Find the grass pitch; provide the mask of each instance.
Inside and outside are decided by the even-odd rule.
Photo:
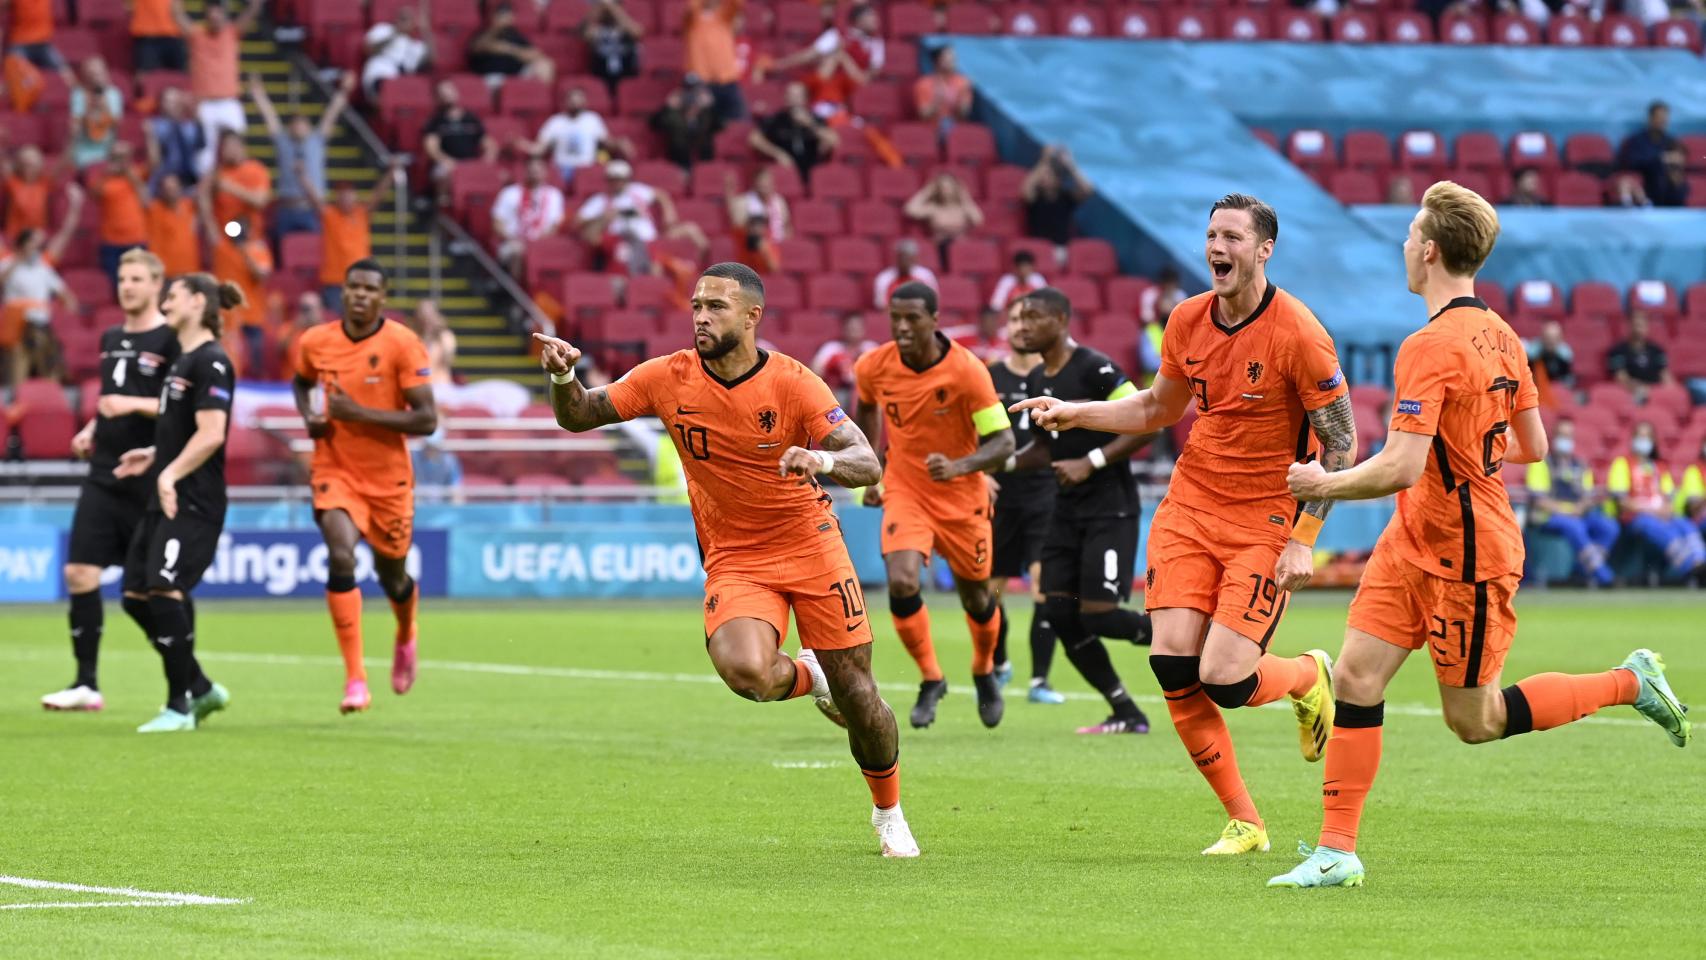
[[[1157,727],[1148,737],[1074,737],[1071,727],[1103,716],[1063,657],[1056,657],[1056,684],[1083,697],[1062,706],[1032,706],[1013,694],[1002,728],[985,732],[974,717],[965,626],[949,596],[930,599],[952,691],[931,731],[902,730],[903,803],[925,855],[913,862],[883,861],[867,825],[868,795],[840,735],[806,703],[750,704],[725,691],[708,668],[695,605],[423,605],[421,682],[407,698],[389,694],[385,665],[373,662],[374,710],[340,718],[341,671],[322,605],[202,603],[198,637],[210,673],[233,690],[233,706],[195,734],[142,737],[131,732],[159,706],[159,661],[111,604],[103,662],[104,715],[46,715],[35,702],[73,672],[60,608],[9,609],[0,635],[0,875],[73,884],[241,900],[234,904],[0,910],[0,957],[601,957],[624,958],[1153,956],[1454,957],[1704,956],[1706,742],[1678,751],[1627,707],[1570,728],[1473,748],[1457,743],[1440,722],[1426,656],[1413,657],[1389,694],[1385,760],[1362,831],[1369,886],[1358,890],[1275,891],[1262,884],[1295,863],[1294,842],[1317,831],[1320,768],[1302,763],[1288,710],[1239,711],[1231,717],[1241,765],[1270,828],[1274,853],[1230,860],[1200,858],[1224,817],[1172,734],[1140,650],[1115,648],[1115,660]],[[1507,680],[1542,670],[1601,671],[1641,644],[1665,652],[1679,693],[1706,702],[1705,602],[1695,594],[1529,594]],[[1324,593],[1294,603],[1274,645],[1278,653],[1339,644],[1347,595]],[[881,616],[876,671],[903,722],[914,691],[913,668]],[[138,895],[0,885],[0,905],[128,902]],[[369,638],[389,636],[389,611],[370,602]],[[1014,650],[1023,677],[1025,605],[1015,608]]]

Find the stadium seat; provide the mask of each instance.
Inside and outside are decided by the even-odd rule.
[[[876,80],[855,91],[850,102],[850,108],[853,114],[869,122],[884,126],[905,119],[914,119],[915,111],[910,91],[900,83],[888,80]],[[847,130],[848,139],[863,139],[856,130]]]
[[[1567,13],[1562,15],[1555,15],[1547,22],[1546,33],[1548,43],[1554,46],[1565,47],[1577,47],[1597,45],[1599,41],[1598,28],[1592,21],[1578,14]]]
[[[987,298],[969,278],[956,275],[938,276],[939,296],[941,309],[945,312],[956,312],[969,315],[975,313],[987,302]]]
[[[830,274],[812,277],[807,284],[807,303],[814,309],[840,312],[861,309],[865,306],[867,293],[851,278],[842,274]]]
[[[1572,314],[1606,318],[1622,319],[1623,311],[1622,295],[1612,284],[1595,281],[1577,283],[1571,293],[1570,309]]]
[[[1155,285],[1144,278],[1128,276],[1116,276],[1109,279],[1105,285],[1104,305],[1106,309],[1133,320],[1139,320],[1143,300],[1147,291]]]
[[[817,237],[832,237],[846,235],[847,230],[841,204],[826,200],[804,199],[792,204],[791,212],[795,231],[802,236]]]
[[[1637,18],[1622,14],[1607,14],[1600,23],[1600,42],[1607,47],[1620,48],[1633,48],[1646,47],[1648,43],[1648,32],[1646,26]]]
[[[1385,13],[1382,20],[1382,34],[1386,43],[1403,44],[1430,44],[1434,42],[1435,36],[1432,22],[1426,15],[1410,10],[1394,10]]]
[[[1268,40],[1272,35],[1273,30],[1272,15],[1268,10],[1258,7],[1224,7],[1219,10],[1220,21],[1217,32],[1218,36],[1230,41],[1249,41]]]
[[[1692,20],[1681,17],[1675,17],[1654,25],[1652,29],[1653,46],[1687,50],[1699,53],[1702,49],[1702,34],[1699,25]]]
[[[519,119],[530,132],[537,131],[547,118],[555,112],[554,96],[550,85],[544,81],[523,77],[512,77],[507,80],[499,90],[497,101],[498,113]]]
[[[855,274],[875,274],[886,267],[886,253],[876,241],[861,237],[842,237],[828,241],[826,253],[827,261],[836,271]],[[823,306],[814,302],[813,306]]]
[[[1510,170],[1519,171],[1526,168],[1534,168],[1545,172],[1557,170],[1561,167],[1557,146],[1550,134],[1539,131],[1521,131],[1511,137],[1508,154]]]
[[[823,32],[823,23],[816,5],[798,0],[776,4],[775,10],[774,28],[777,35],[796,42],[814,39]]]
[[[666,160],[643,160],[633,165],[635,182],[646,184],[667,193],[673,197],[679,197],[686,194],[688,186],[688,175],[682,168]],[[704,197],[714,195],[695,190],[695,196]],[[722,185],[719,181],[719,188],[715,196],[722,196]]]
[[[1111,25],[1113,35],[1127,39],[1157,39],[1163,36],[1162,25],[1158,14],[1153,7],[1142,5],[1128,5],[1117,10],[1112,19]]]
[[[569,273],[591,269],[585,245],[576,239],[560,235],[552,235],[530,242],[525,250],[524,285],[529,292],[553,291],[562,289],[562,282]]]
[[[1332,172],[1329,178],[1329,189],[1333,196],[1344,204],[1378,204],[1383,202],[1385,197],[1376,175],[1365,170],[1341,169]]]
[[[894,203],[875,200],[860,200],[850,206],[847,219],[849,232],[855,235],[872,237],[882,240],[898,236],[902,231],[900,213]]]
[[[1576,171],[1563,171],[1555,177],[1552,186],[1553,202],[1559,206],[1582,207],[1593,207],[1602,206],[1604,190],[1600,179],[1591,175]]]
[[[1459,167],[1480,170],[1503,170],[1506,164],[1498,138],[1490,132],[1472,131],[1460,134],[1455,141],[1455,165]]]
[[[13,404],[19,414],[13,429],[20,442],[23,456],[29,459],[65,459],[69,457],[71,439],[76,429],[74,417],[63,387],[56,382],[45,379],[25,380],[15,388]]]
[[[1685,154],[1686,169],[1692,172],[1699,172],[1706,171],[1706,134],[1683,134],[1677,138]]]
[[[1397,139],[1397,164],[1400,169],[1423,171],[1438,171],[1447,165],[1446,145],[1444,139],[1435,130],[1407,130]]]
[[[913,39],[936,31],[934,16],[927,5],[920,3],[901,3],[890,5],[887,10],[884,25],[890,38],[901,39]]]
[[[1269,129],[1257,127],[1252,127],[1248,130],[1253,136],[1269,148],[1275,152],[1280,152],[1280,146],[1277,136]]]
[[[1093,314],[1100,313],[1104,307],[1101,287],[1094,279],[1079,275],[1069,275],[1053,279],[1053,285],[1070,299],[1075,313]]]
[[[1683,315],[1692,323],[1706,323],[1706,282],[1699,282],[1688,287],[1686,293],[1686,309]]]
[[[1457,45],[1481,45],[1487,42],[1486,20],[1480,15],[1469,13],[1449,13],[1440,17],[1439,22],[1438,38],[1441,43]]]
[[[618,306],[616,292],[612,277],[606,274],[581,272],[574,272],[565,277],[562,292],[562,302],[571,316],[578,316],[584,321],[597,313],[612,311]]]
[[[1336,149],[1332,136],[1322,129],[1305,128],[1293,131],[1286,139],[1286,155],[1293,164],[1307,171],[1325,170],[1337,166],[1338,162]]]
[[[1070,3],[1057,6],[1054,10],[1053,31],[1057,35],[1073,37],[1097,37],[1109,35],[1108,19],[1103,8],[1083,3]]]
[[[1068,270],[1073,274],[1095,278],[1109,277],[1119,272],[1116,252],[1112,244],[1100,238],[1077,238],[1068,243]]]
[[[946,20],[946,33],[973,36],[985,36],[1000,33],[1001,23],[993,8],[982,4],[968,3],[955,3],[948,8]]]
[[[1514,292],[1514,307],[1516,313],[1542,319],[1561,319],[1566,311],[1562,294],[1556,285],[1546,280],[1530,280],[1518,284]]]
[[[869,191],[860,195],[870,199],[904,203],[920,188],[919,174],[911,167],[894,168],[878,167],[869,172]]]
[[[950,164],[986,165],[998,162],[995,141],[989,128],[980,124],[960,123],[953,126],[945,140],[945,157]],[[969,184],[975,191],[976,182]]]
[[[922,123],[899,123],[886,132],[894,148],[906,162],[928,166],[937,163],[940,158],[937,129],[934,124]]]
[[[1028,3],[1021,2],[1007,5],[1001,12],[1002,27],[1000,32],[1008,35],[1025,37],[1045,35],[1051,31],[1052,21],[1046,8]]]
[[[1214,18],[1210,10],[1187,8],[1168,8],[1164,14],[1165,33],[1168,37],[1184,40],[1207,40],[1216,39]]]
[[[1491,40],[1495,43],[1507,46],[1531,46],[1541,43],[1542,32],[1536,23],[1518,14],[1508,13],[1498,15],[1493,18],[1491,32]]]
[[[65,285],[80,304],[87,308],[112,301],[114,295],[111,284],[106,274],[98,269],[77,268],[64,270],[61,275]]]
[[[952,251],[955,272],[974,276],[995,277],[1007,271],[1007,264],[1001,260],[999,245],[993,240],[975,236],[968,236],[955,241]]]
[[[1275,11],[1272,34],[1275,38],[1293,42],[1321,42],[1324,37],[1321,17],[1314,11],[1288,8]]]
[[[1677,293],[1671,285],[1661,280],[1642,280],[1632,285],[1629,292],[1628,302],[1630,311],[1638,309],[1660,316],[1669,317],[1680,315]]]
[[[1335,42],[1350,44],[1364,44],[1377,42],[1380,38],[1378,21],[1372,13],[1349,9],[1343,9],[1332,17],[1332,37]]]
[[[1383,171],[1392,166],[1392,147],[1385,135],[1377,131],[1361,130],[1347,132],[1342,143],[1343,161],[1346,167],[1364,170]]]
[[[1566,166],[1591,172],[1602,176],[1610,172],[1615,163],[1614,148],[1608,139],[1601,135],[1592,133],[1576,133],[1566,138],[1564,145],[1564,162]]]
[[[1479,281],[1475,282],[1475,295],[1487,304],[1489,309],[1508,320],[1511,315],[1510,303],[1504,288],[1500,285],[1491,281]]]
[[[778,259],[784,268],[790,271],[809,274],[821,272],[825,269],[823,247],[815,240],[803,237],[794,237],[782,241],[777,246]]]

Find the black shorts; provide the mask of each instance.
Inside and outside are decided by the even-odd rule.
[[[197,585],[216,555],[222,524],[181,510],[176,518],[169,519],[156,509],[148,512],[131,542],[124,572],[123,589],[128,593],[180,591],[187,593]]]
[[[1043,502],[1021,504],[1008,508],[998,506],[994,513],[992,538],[994,542],[992,576],[1002,578],[1020,577],[1027,574],[1031,565],[1040,559],[1054,504],[1051,498]]]
[[[85,482],[81,487],[72,522],[68,545],[67,563],[106,567],[121,564],[126,561],[135,531],[142,521],[147,510],[146,498],[122,487]]]
[[[1119,603],[1130,596],[1139,528],[1138,517],[1077,517],[1057,511],[1050,521],[1042,550],[1041,588],[1044,593],[1070,595],[1083,601]]]

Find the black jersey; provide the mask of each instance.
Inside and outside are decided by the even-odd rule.
[[[1057,374],[1051,377],[1043,365],[1030,374],[1030,385],[1036,394],[1074,402],[1106,400],[1117,391],[1122,395],[1131,391],[1129,380],[1112,360],[1096,350],[1080,345]],[[1057,512],[1068,512],[1080,516],[1136,516],[1140,510],[1135,477],[1130,468],[1129,458],[1122,458],[1093,473],[1083,484],[1058,490]],[[1048,440],[1052,461],[1085,458],[1091,450],[1104,446],[1116,439],[1116,434],[1080,429],[1038,434]]]
[[[204,409],[230,412],[234,387],[233,365],[217,340],[211,340],[174,360],[162,390],[155,440],[157,468],[163,468],[181,453],[197,429],[196,414]],[[222,444],[202,465],[177,482],[178,510],[219,521],[223,520],[227,499],[224,471],[226,447]],[[150,495],[150,509],[159,509],[157,490]],[[228,440],[230,427],[229,416],[226,425],[226,436]]]
[[[996,503],[996,510],[1017,509],[1022,505],[1045,506],[1053,502],[1056,486],[1051,470],[1042,469],[1017,471],[996,475],[999,486]],[[1002,360],[989,364],[989,371],[999,397],[1006,408],[1033,396],[1031,382],[1041,369],[1040,365],[1024,376],[1014,373]],[[1022,450],[1036,438],[1031,427],[1029,410],[1008,414],[1017,450]]]
[[[100,394],[133,397],[158,397],[170,366],[180,353],[176,333],[168,326],[164,324],[144,332],[126,332],[121,325],[108,330],[101,337]],[[111,474],[125,451],[153,445],[156,425],[153,418],[140,414],[132,414],[119,417],[97,417],[90,460],[90,480],[105,486],[133,489],[140,498],[152,486],[152,477],[118,479]]]

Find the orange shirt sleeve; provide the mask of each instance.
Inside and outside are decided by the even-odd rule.
[[[1394,398],[1390,426],[1392,430],[1431,436],[1436,434],[1449,383],[1457,368],[1455,353],[1443,344],[1430,344],[1428,338],[1412,334],[1401,346],[1395,363]]]
[[[425,347],[420,338],[411,332],[396,338],[396,346],[393,352],[393,361],[399,388],[405,391],[431,383],[431,368]]]
[[[1320,322],[1311,316],[1299,317],[1298,329],[1292,341],[1292,382],[1306,410],[1316,410],[1341,397],[1348,395],[1348,388],[1331,337]]]
[[[668,357],[649,359],[635,367],[622,377],[604,389],[618,415],[624,420],[631,420],[641,416],[653,415],[657,407],[658,386],[669,382]]]
[[[824,381],[802,364],[799,375],[792,386],[793,404],[797,417],[802,418],[813,442],[820,443],[844,422],[849,419]]]
[[[1186,372],[1181,358],[1185,349],[1183,323],[1172,322],[1178,318],[1179,307],[1175,306],[1164,329],[1162,342],[1159,375],[1178,382],[1188,382],[1189,376]]]

